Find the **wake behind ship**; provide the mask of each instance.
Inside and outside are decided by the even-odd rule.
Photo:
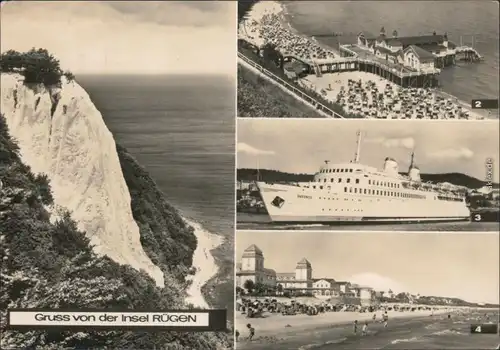
[[[361,135],[358,131],[357,147],[354,160],[348,163],[331,164],[328,160],[315,175],[313,181],[305,183],[290,183],[286,184],[276,183],[257,182],[259,191],[272,222],[301,224],[324,223],[387,223],[398,222],[402,223],[450,221],[465,221],[470,219],[470,212],[466,202],[466,188],[446,183],[433,183],[421,181],[419,168],[414,164],[414,153],[412,153],[408,175],[399,174],[398,162],[391,158],[385,158],[383,171],[370,166],[360,164],[359,159],[361,140]]]

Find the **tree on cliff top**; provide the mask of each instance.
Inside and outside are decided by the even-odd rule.
[[[47,50],[42,48],[32,48],[32,49],[24,53],[13,50],[6,51],[0,55],[0,72],[16,72],[23,75],[25,78],[24,82],[27,83],[43,84],[47,86],[56,85],[60,83],[63,72],[60,66],[60,62]],[[69,71],[63,74],[65,74],[73,79],[75,78]]]

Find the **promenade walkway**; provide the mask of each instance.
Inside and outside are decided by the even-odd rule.
[[[304,92],[263,67],[244,55],[240,52],[238,52],[238,58],[240,62],[258,71],[265,79],[278,86],[291,95],[310,107],[315,109],[322,115],[328,118],[345,118],[320,102],[313,96]]]

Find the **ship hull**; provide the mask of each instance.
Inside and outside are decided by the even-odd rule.
[[[324,190],[316,190],[292,185],[270,184],[259,182],[258,187],[265,206],[270,218],[273,223],[301,224],[372,224],[440,222],[470,221],[470,212],[464,201],[447,201],[435,200],[433,195],[431,199],[388,198],[363,195],[344,194],[340,189]]]

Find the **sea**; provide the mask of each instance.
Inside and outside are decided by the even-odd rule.
[[[327,325],[308,331],[298,329],[290,331],[286,336],[266,337],[259,337],[259,329],[255,330],[256,336],[252,342],[242,339],[238,344],[238,349],[256,349],[283,350],[287,349],[308,350],[312,349],[319,350],[388,349],[496,349],[500,344],[499,334],[471,334],[471,325],[485,324],[485,313],[489,314],[491,322],[496,322],[498,318],[498,312],[489,312],[480,311],[460,314],[452,314],[451,319],[444,315],[426,316],[404,319],[389,319],[388,327],[384,328],[380,323],[369,323],[367,335],[354,334],[352,324],[335,326]]]
[[[405,224],[398,223],[378,224],[363,224],[359,223],[347,224],[334,224],[330,225],[320,224],[290,224],[272,223],[268,214],[261,214],[237,212],[237,230],[275,230],[277,231],[290,230],[321,231],[325,230],[344,231],[394,231],[398,232],[415,231],[457,232],[500,232],[500,223],[496,222],[472,222],[468,221],[460,222],[415,223]]]
[[[89,94],[92,100],[101,113],[107,126],[114,136],[116,142],[125,147],[149,173],[165,195],[168,202],[178,209],[182,216],[199,224],[209,232],[224,236],[232,243],[234,232],[235,122],[235,79],[223,76],[205,76],[175,75],[157,76],[83,75],[77,77],[77,81]]]
[[[482,63],[472,63],[458,62],[457,66],[443,69],[439,78],[442,90],[457,97],[461,100],[469,102],[473,99],[498,99],[499,93],[499,6],[497,1],[406,1],[402,2],[386,1],[285,1],[285,12],[288,21],[295,30],[308,36],[317,36],[316,40],[337,50],[339,44],[355,43],[357,34],[363,32],[378,35],[382,26],[388,35],[392,35],[393,30],[397,30],[399,36],[428,35],[435,31],[439,34],[447,32],[449,40],[457,44],[472,46],[485,58]],[[319,37],[331,33],[343,34],[337,37]]]

